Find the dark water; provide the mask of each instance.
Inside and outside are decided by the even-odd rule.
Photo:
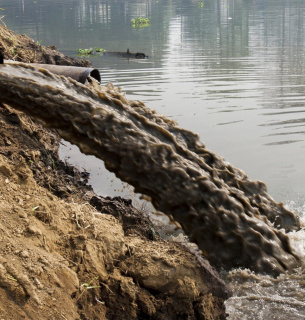
[[[305,172],[303,168],[305,157],[304,127],[305,123],[305,101],[304,97],[305,77],[304,66],[305,40],[305,1],[287,0],[215,0],[203,1],[203,7],[196,1],[160,1],[36,0],[0,0],[0,7],[5,8],[3,20],[9,28],[19,33],[25,33],[43,45],[54,44],[64,53],[76,55],[78,48],[101,47],[109,51],[124,51],[128,48],[132,51],[144,52],[149,56],[149,60],[131,60],[100,57],[95,57],[90,60],[101,71],[103,83],[110,81],[127,93],[128,98],[142,100],[157,111],[177,120],[181,126],[198,133],[209,149],[216,151],[234,165],[244,170],[254,179],[260,179],[266,182],[270,193],[277,201],[283,201],[301,214],[305,212],[304,199]],[[303,273],[282,279],[277,283],[261,278],[253,279],[249,274],[231,274],[230,282],[235,288],[236,298],[227,303],[231,319],[305,319],[305,296],[304,283],[305,277]],[[111,194],[109,185],[101,186],[101,177],[108,174],[97,170],[102,163],[79,159],[80,166],[90,167],[93,173],[93,182],[98,191]],[[150,26],[138,29],[131,27],[131,20],[137,16],[150,17]],[[302,231],[292,235],[295,247],[304,254],[303,235]]]

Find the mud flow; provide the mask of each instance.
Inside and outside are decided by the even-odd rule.
[[[299,259],[291,249],[287,236],[277,229],[283,228],[287,231],[298,229],[299,223],[297,217],[272,199],[267,193],[265,184],[259,181],[251,181],[243,171],[235,168],[216,154],[206,149],[195,134],[181,128],[174,122],[152,111],[140,102],[130,101],[111,85],[103,87],[94,82],[90,88],[63,77],[56,76],[45,70],[39,69],[20,63],[11,65],[5,64],[0,66],[0,99],[44,122],[46,126],[56,129],[63,138],[77,145],[83,153],[94,155],[104,161],[107,169],[115,173],[120,179],[133,185],[136,191],[149,196],[156,209],[174,217],[182,226],[191,241],[196,243],[213,265],[226,268],[242,266],[258,272],[276,275],[299,265]]]

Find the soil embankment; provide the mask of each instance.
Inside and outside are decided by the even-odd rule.
[[[154,232],[153,227],[147,218],[124,199],[98,199],[86,182],[86,173],[82,173],[60,161],[57,154],[59,138],[56,132],[44,128],[29,117],[7,105],[0,103],[0,281],[0,314],[3,319],[192,319],[225,319],[224,300],[230,295],[217,274],[203,257],[179,244],[161,240]],[[69,58],[56,51],[54,47],[41,47],[25,36],[19,36],[0,26],[0,47],[6,58],[26,62],[89,66],[88,61]]]

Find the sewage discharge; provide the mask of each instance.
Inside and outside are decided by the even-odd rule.
[[[55,75],[44,69],[36,69],[28,65],[20,63],[0,65],[0,100],[42,121],[46,126],[57,129],[61,137],[78,146],[83,153],[93,155],[103,160],[107,169],[115,173],[117,177],[135,187],[135,191],[149,196],[156,209],[170,215],[180,223],[191,241],[196,243],[205,255],[214,266],[229,269],[235,267],[245,267],[260,273],[267,273],[276,276],[299,265],[301,261],[290,246],[288,238],[280,229],[290,231],[299,229],[299,221],[295,215],[273,200],[267,193],[265,184],[259,181],[251,181],[244,172],[234,167],[218,155],[206,149],[196,134],[181,128],[176,123],[149,109],[141,102],[129,101],[116,89],[110,85],[104,87],[93,82],[90,88],[65,77]]]

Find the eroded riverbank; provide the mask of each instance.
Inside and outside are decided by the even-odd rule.
[[[190,319],[225,319],[224,301],[230,294],[215,272],[201,256],[178,244],[163,241],[153,234],[150,222],[127,201],[120,199],[106,199],[98,211],[88,204],[94,193],[84,182],[86,176],[61,162],[57,156],[59,138],[55,132],[46,129],[27,116],[7,105],[0,104],[0,196],[1,218],[0,275],[1,315],[7,319],[36,319],[38,314],[41,319]],[[25,59],[23,48],[27,42],[33,55],[41,49],[25,36],[19,37],[0,26],[0,48],[5,50],[5,58],[11,58],[7,39],[11,38],[12,44],[19,43],[18,59],[27,62],[45,62],[38,59],[34,61]]]

